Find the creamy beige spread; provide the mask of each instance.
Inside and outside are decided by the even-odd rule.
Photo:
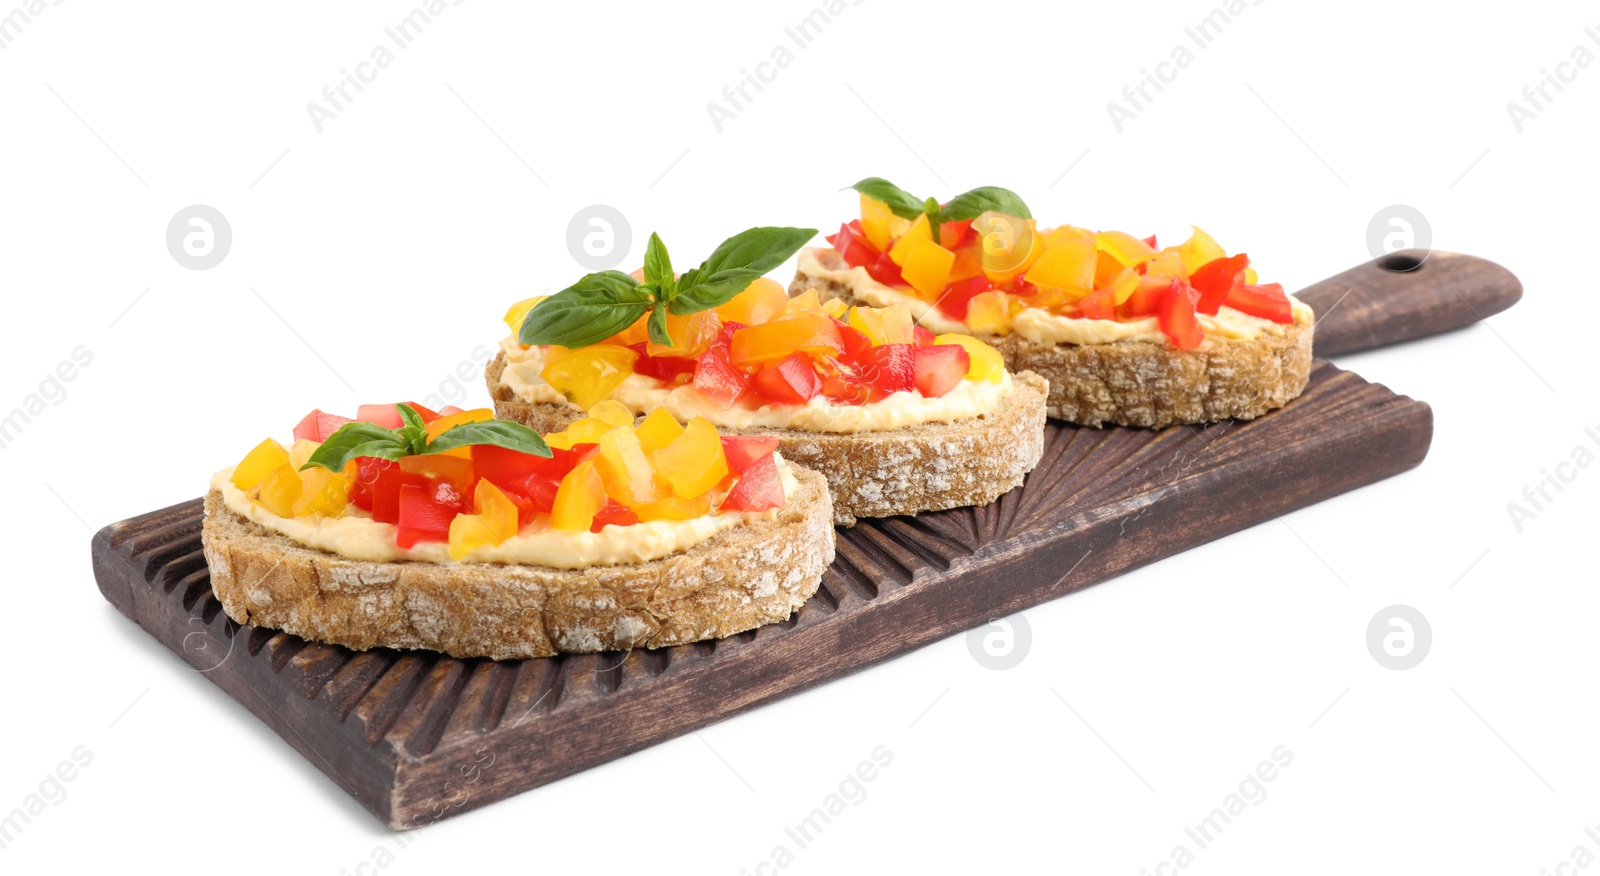
[[[663,407],[682,423],[700,415],[721,429],[780,428],[829,433],[847,433],[890,430],[917,424],[963,420],[991,413],[1014,390],[1009,372],[998,382],[963,380],[942,397],[928,398],[914,392],[896,392],[884,399],[864,405],[840,405],[818,394],[805,405],[766,404],[754,409],[726,409],[691,386],[664,387],[654,378],[632,373],[608,396],[639,415]],[[539,376],[545,365],[545,349],[535,346],[525,349],[511,336],[500,342],[508,362],[499,381],[525,403],[566,403],[565,397]]]
[[[645,562],[687,550],[740,523],[776,519],[780,509],[758,512],[724,512],[684,521],[647,521],[628,526],[606,525],[599,533],[560,531],[536,522],[499,545],[477,547],[460,561],[452,560],[445,542],[421,542],[406,550],[395,544],[397,526],[372,520],[369,514],[351,505],[339,516],[282,517],[259,505],[232,483],[232,467],[214,474],[210,486],[221,493],[229,510],[304,546],[356,560],[375,562],[412,561],[444,564],[462,562],[535,565],[553,568],[574,569]],[[777,460],[785,496],[792,499],[800,485],[781,455]]]
[[[1025,308],[1013,317],[1012,330],[1021,337],[1040,343],[1102,344],[1123,341],[1168,342],[1155,316],[1129,321],[1076,318],[1059,315],[1040,308]],[[814,249],[804,249],[799,256],[799,270],[811,277],[848,286],[857,298],[873,306],[906,305],[921,325],[937,333],[971,331],[968,327],[917,297],[878,282],[862,267],[834,271],[821,264]],[[1198,322],[1206,336],[1235,339],[1253,339],[1264,333],[1281,334],[1287,326],[1224,306],[1215,316],[1197,314]],[[1295,324],[1310,325],[1314,319],[1312,308],[1288,294]]]

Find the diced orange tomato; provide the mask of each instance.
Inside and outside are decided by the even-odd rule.
[[[1034,220],[1026,220],[991,212],[980,215],[974,222],[973,227],[982,246],[982,268],[984,275],[997,284],[1006,283],[1026,273],[1045,252],[1044,242],[1036,231]]]
[[[1178,248],[1185,267],[1187,276],[1191,276],[1202,266],[1212,261],[1226,256],[1225,250],[1209,235],[1198,227],[1192,226],[1192,236]]]
[[[422,475],[431,479],[448,481],[460,496],[471,496],[476,478],[471,460],[445,454],[428,454],[402,457],[397,464],[403,472]]]
[[[910,286],[925,297],[931,299],[937,296],[948,284],[955,260],[954,253],[929,239],[909,238],[911,242],[902,267],[902,276]]]
[[[786,291],[778,282],[766,277],[757,279],[730,300],[715,309],[722,322],[736,322],[751,325],[768,322],[784,314],[787,307],[791,307]]]
[[[930,223],[926,214],[919,214],[904,234],[898,237],[888,250],[889,258],[894,264],[903,268],[915,241],[922,240],[932,243],[932,232]]]
[[[1011,326],[1010,299],[1004,292],[995,290],[978,293],[969,300],[965,321],[966,325],[975,331],[987,334],[1003,334],[1009,332]]]
[[[1048,286],[1063,291],[1070,301],[1087,294],[1095,288],[1097,261],[1093,238],[1073,235],[1061,238],[1048,248],[1026,272],[1027,281],[1035,286]]]
[[[729,360],[734,367],[743,370],[768,366],[787,357],[795,351],[836,353],[842,348],[837,325],[832,319],[820,313],[800,313],[774,321],[737,330],[732,337],[729,349]]]
[[[1157,251],[1149,243],[1124,232],[1110,231],[1095,234],[1095,244],[1097,249],[1107,253],[1125,267],[1134,267],[1154,257]]]
[[[909,221],[895,215],[886,203],[860,194],[861,227],[869,243],[881,253],[888,246],[891,240],[904,234],[909,225]]]
[[[534,296],[515,303],[508,309],[503,318],[510,329],[513,336],[518,335],[528,313],[548,296]]]
[[[849,309],[848,322],[851,327],[865,334],[873,345],[913,342],[913,322],[909,308],[904,305],[895,305],[888,307],[878,308],[857,306]]]
[[[1190,274],[1180,250],[1172,247],[1159,252],[1156,256],[1146,263],[1146,276],[1155,276],[1169,279],[1187,279]]]
[[[609,495],[628,505],[654,502],[658,498],[654,470],[642,447],[639,437],[632,428],[617,428],[601,436],[599,443],[600,450],[597,465]]]
[[[634,506],[633,510],[640,520],[646,522],[657,520],[689,520],[709,514],[711,494],[707,492],[691,499],[687,499],[676,495],[663,498],[651,503]]]
[[[303,489],[303,485],[298,473],[287,462],[269,471],[258,485],[255,498],[258,503],[273,513],[281,517],[294,517],[294,504],[299,499]]]
[[[721,332],[721,320],[717,311],[703,311],[684,316],[668,314],[666,318],[668,334],[674,342],[670,345],[662,345],[647,340],[646,354],[651,357],[673,356],[692,358],[705,351]]]
[[[809,288],[800,294],[788,299],[785,310],[780,311],[778,315],[823,312],[822,304],[817,288]]]
[[[298,472],[301,482],[301,491],[292,508],[294,516],[322,515],[333,516],[341,513],[349,501],[350,487],[354,479],[318,466]]]
[[[962,247],[955,251],[949,280],[952,284],[976,277],[982,276],[982,247],[980,243],[973,243]]]
[[[604,482],[593,460],[586,460],[577,465],[561,481],[551,511],[551,526],[557,530],[577,532],[589,530],[597,513],[603,508],[607,500]]]
[[[495,415],[493,409],[473,409],[441,417],[427,424],[426,429],[429,442],[437,439],[442,433],[455,426],[469,423],[493,420]]]

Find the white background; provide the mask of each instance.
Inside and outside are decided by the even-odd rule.
[[[544,871],[755,873],[781,843],[796,854],[786,872],[1153,872],[1183,842],[1196,857],[1186,872],[1555,873],[1600,822],[1600,759],[1594,744],[1597,593],[1593,554],[1600,471],[1591,465],[1517,532],[1506,507],[1597,431],[1594,148],[1600,65],[1587,68],[1518,134],[1505,106],[1589,39],[1600,16],[1580,2],[1483,5],[1264,2],[1249,7],[1119,134],[1105,107],[1182,42],[1212,2],[999,4],[865,2],[847,8],[718,133],[705,107],[786,40],[813,3],[465,4],[449,7],[319,134],[305,108],[388,36],[410,3],[107,4],[76,0],[46,7],[0,53],[0,255],[5,331],[0,413],[20,404],[80,344],[94,359],[1,454],[8,563],[0,635],[6,675],[0,813],[18,805],[79,744],[94,760],[0,855],[5,872],[53,872],[126,862],[140,850],[216,867],[313,873]],[[1027,612],[1032,646],[1014,670],[983,669],[959,635],[882,666],[398,840],[254,718],[102,601],[89,570],[89,536],[102,525],[198,495],[209,474],[308,411],[452,391],[450,373],[500,336],[507,304],[577,278],[565,228],[580,207],[614,205],[633,227],[632,268],[653,229],[689,264],[730,233],[758,223],[835,227],[855,212],[846,184],[869,174],[942,198],[984,183],[1017,189],[1044,220],[1181,237],[1194,222],[1293,290],[1368,259],[1367,223],[1388,204],[1414,205],[1430,219],[1435,247],[1499,260],[1526,283],[1526,300],[1482,326],[1337,363],[1433,406],[1437,435],[1421,468]],[[213,205],[232,222],[233,249],[217,268],[191,272],[167,254],[164,229],[180,208]],[[1382,669],[1364,644],[1368,620],[1394,603],[1414,606],[1432,622],[1433,650],[1411,671]],[[784,835],[879,744],[894,756],[861,799],[803,851]],[[1215,843],[1200,851],[1185,832],[1280,744],[1294,759]],[[488,401],[474,377],[466,399]]]

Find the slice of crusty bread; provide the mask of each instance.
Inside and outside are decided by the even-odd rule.
[[[833,517],[839,525],[852,526],[858,517],[884,517],[990,503],[1020,484],[1039,461],[1043,448],[1047,385],[1041,377],[1027,372],[1012,375],[1013,389],[996,410],[984,416],[946,423],[926,423],[877,432],[831,433],[769,428],[723,431],[728,433],[773,435],[779,439],[779,450],[785,459],[825,475],[833,495]],[[559,431],[584,414],[575,405],[524,402],[499,380],[506,363],[503,351],[487,368],[486,377],[498,418],[517,421],[543,432]]]
[[[1107,424],[1147,427],[1237,419],[1249,420],[1282,406],[1303,393],[1310,375],[1313,327],[1296,323],[1280,334],[1264,332],[1254,339],[1209,338],[1195,350],[1181,350],[1163,342],[1131,341],[1089,345],[1038,343],[1014,335],[1000,336],[973,333],[1002,352],[1009,371],[1031,370],[1049,381],[1048,416],[1077,424],[1096,427]],[[839,298],[851,304],[866,303],[855,299],[849,285],[800,271],[789,288],[791,296],[815,287],[822,299]],[[824,249],[815,253],[823,267],[840,270],[848,268],[834,250]]]
[[[306,638],[362,650],[379,647],[433,649],[456,657],[529,658],[559,653],[653,648],[723,637],[786,619],[814,593],[835,552],[831,502],[824,478],[796,467],[792,470],[801,487],[774,520],[740,524],[684,552],[649,562],[578,570],[482,563],[362,562],[303,546],[231,512],[217,490],[206,496],[202,540],[213,590],[229,617],[239,623],[275,628]]]

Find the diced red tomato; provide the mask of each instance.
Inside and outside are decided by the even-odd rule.
[[[843,349],[840,357],[851,361],[872,347],[872,343],[869,337],[863,332],[853,327],[846,325],[840,325],[840,333]]]
[[[320,442],[324,441],[341,426],[352,421],[351,419],[323,412],[318,409],[314,409],[303,418],[295,428],[293,433],[296,440],[310,440]]]
[[[940,227],[938,242],[942,247],[953,251],[968,243],[972,235],[972,220],[963,220],[956,222],[943,222]]]
[[[875,280],[887,286],[904,286],[908,285],[901,274],[900,267],[893,262],[888,253],[884,252],[870,265],[865,266],[870,276]]]
[[[961,346],[952,344],[923,346],[915,348],[915,387],[925,397],[938,397],[947,393],[962,381],[970,368],[970,354]]]
[[[763,399],[780,404],[805,404],[821,390],[821,380],[813,366],[811,357],[806,352],[795,352],[775,365],[761,370],[751,378],[750,384]]]
[[[553,480],[539,473],[535,472],[520,479],[507,487],[504,492],[519,505],[519,525],[525,525],[534,512],[549,513],[553,508],[555,497],[559,488],[559,479]],[[528,517],[523,516],[523,501],[529,505]]]
[[[935,337],[934,333],[925,328],[918,323],[913,326],[913,336],[915,345],[920,347],[931,345]]]
[[[494,445],[485,444],[472,446],[472,462],[476,476],[504,489],[513,483],[538,469],[541,463],[547,463],[547,459]]]
[[[850,373],[839,373],[823,378],[822,394],[835,403],[849,405],[860,405],[873,401],[876,394],[873,385]]]
[[[1190,278],[1189,282],[1199,293],[1197,312],[1209,315],[1216,315],[1223,304],[1233,291],[1244,285],[1245,270],[1250,264],[1248,256],[1242,253],[1234,256],[1216,259],[1198,268]]]
[[[396,544],[405,550],[422,541],[448,541],[450,523],[457,514],[471,511],[471,500],[465,500],[446,480],[428,483],[403,485],[399,491],[399,514]]]
[[[1156,234],[1142,240],[1147,244],[1151,249],[1159,251]]]
[[[775,459],[770,453],[756,458],[740,475],[738,482],[720,507],[727,510],[758,512],[784,506],[786,501]]]
[[[395,405],[391,404],[378,404],[374,405],[361,405],[358,409],[356,419],[389,429],[398,429],[403,425],[403,421]]]
[[[552,456],[548,458],[533,457],[531,472],[545,478],[558,482],[580,463],[598,453],[598,445],[593,443],[582,443],[565,450],[552,447]]]
[[[731,365],[727,357],[727,348],[714,346],[699,357],[694,374],[693,387],[725,409],[734,407],[751,389],[745,376]]]
[[[692,377],[696,367],[696,359],[674,356],[649,356],[647,352],[648,343],[637,343],[629,346],[639,355],[633,366],[633,370],[637,373],[669,383],[678,382],[679,375]]]
[[[630,526],[641,522],[637,515],[633,510],[613,499],[608,499],[606,504],[595,514],[590,532],[599,533],[605,525]]]
[[[777,437],[768,435],[738,435],[721,437],[721,441],[728,466],[734,474],[743,474],[753,462],[763,457],[767,457],[777,450],[780,441]]]
[[[464,412],[464,410],[454,405],[447,405],[438,412],[441,418]]]
[[[860,376],[874,385],[885,395],[900,391],[910,391],[915,388],[915,373],[914,346],[906,343],[875,345],[856,360]]]
[[[842,225],[838,233],[826,238],[834,247],[851,267],[868,267],[875,263],[881,254],[870,243],[861,227],[859,220],[852,220],[849,224]]]
[[[1174,281],[1160,307],[1158,314],[1161,329],[1178,349],[1196,349],[1205,338],[1196,316],[1196,304],[1200,294],[1185,282]]]
[[[1078,301],[1073,304],[1073,309],[1079,318],[1094,319],[1114,319],[1116,314],[1115,291],[1108,288],[1093,293]]]
[[[1230,293],[1225,302],[1228,306],[1248,314],[1283,324],[1293,323],[1292,307],[1280,283],[1262,285],[1242,285]]]
[[[994,289],[994,285],[986,276],[981,275],[953,283],[948,286],[938,302],[938,308],[957,320],[965,320],[968,314],[968,310],[971,299],[977,295]]]
[[[394,467],[394,463],[388,460],[374,457],[361,457],[356,460],[357,469],[355,478],[349,489],[350,500],[356,507],[370,512],[374,510],[375,487],[380,476],[383,471]]]
[[[1134,292],[1118,309],[1118,315],[1125,318],[1133,318],[1154,315],[1158,310],[1172,288],[1182,284],[1182,280],[1174,280],[1163,282],[1154,277],[1142,280]]]

